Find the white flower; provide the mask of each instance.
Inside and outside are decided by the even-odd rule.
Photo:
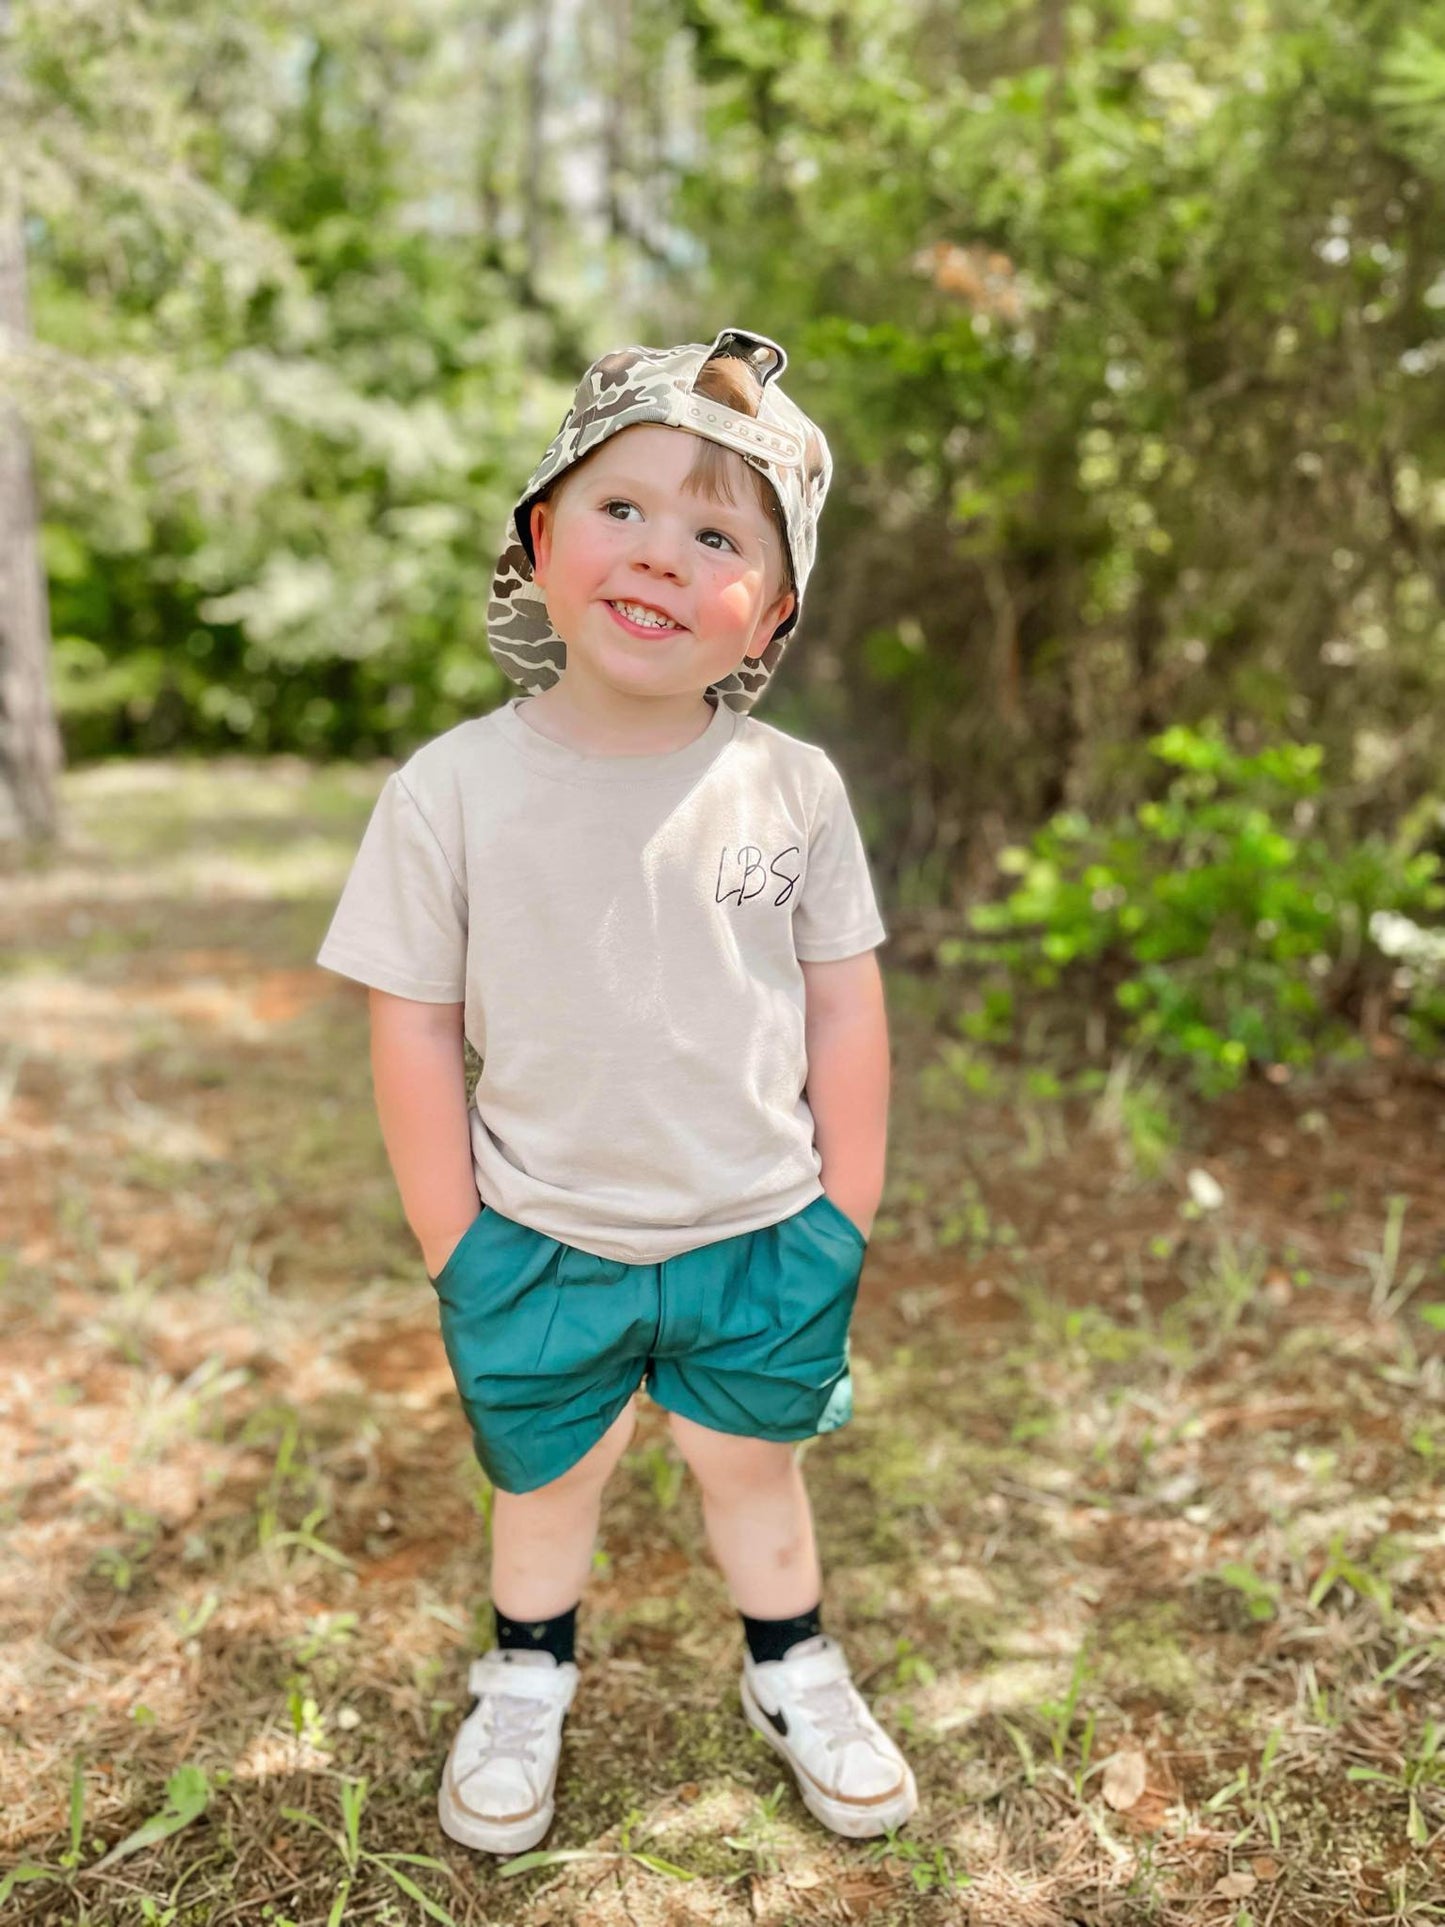
[[[1187,1175],[1187,1184],[1192,1200],[1201,1210],[1216,1210],[1225,1202],[1225,1194],[1221,1186],[1207,1171],[1197,1167],[1190,1170]]]

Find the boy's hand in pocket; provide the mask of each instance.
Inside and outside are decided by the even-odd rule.
[[[481,1212],[477,1212],[459,1229],[436,1239],[428,1239],[423,1245],[423,1259],[428,1278],[435,1279],[439,1276]]]

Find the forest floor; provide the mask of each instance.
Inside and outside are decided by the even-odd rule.
[[[1054,1061],[1042,1022],[1026,1060],[961,1035],[962,979],[885,961],[896,1061],[887,1195],[872,1234],[853,1333],[855,1419],[803,1448],[825,1580],[824,1622],[917,1771],[922,1809],[894,1838],[850,1843],[821,1829],[738,1707],[739,1623],[705,1544],[696,1492],[652,1403],[610,1488],[579,1626],[580,1687],[566,1730],[556,1817],[540,1864],[470,1855],[439,1833],[434,1796],[472,1653],[490,1643],[486,1553],[490,1491],[471,1455],[438,1336],[434,1298],[400,1211],[371,1108],[363,992],[311,964],[381,772],[240,761],[103,766],[67,775],[64,846],[0,877],[0,1304],[0,1706],[0,1875],[7,1923],[512,1923],[955,1922],[985,1927],[1147,1922],[1276,1927],[1445,1920],[1445,1330],[1445,1077],[1388,1055],[1190,1105],[1120,1057],[1093,1068]]]

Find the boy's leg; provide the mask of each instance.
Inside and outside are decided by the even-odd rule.
[[[452,1743],[438,1792],[438,1814],[445,1833],[475,1849],[511,1855],[537,1845],[552,1822],[564,1718],[575,1693],[578,1671],[571,1649],[577,1604],[590,1569],[603,1489],[633,1434],[636,1406],[630,1402],[602,1438],[568,1472],[525,1494],[494,1488],[492,1518],[492,1582],[499,1637],[497,1647],[471,1663],[467,1681],[475,1702]]]
[[[804,1615],[819,1606],[822,1586],[810,1503],[794,1444],[738,1437],[718,1432],[672,1412],[668,1419],[680,1452],[698,1481],[708,1539],[739,1612],[750,1618],[776,1620]]]
[[[821,1584],[806,1490],[793,1446],[717,1432],[674,1413],[670,1417],[673,1434],[701,1486],[708,1537],[745,1624],[748,1649],[742,1680],[743,1709],[751,1725],[792,1767],[805,1805],[825,1825],[846,1836],[867,1838],[901,1825],[917,1810],[918,1796],[913,1771],[856,1691],[840,1645],[821,1630]]]
[[[491,1586],[495,1611],[513,1620],[540,1621],[565,1613],[577,1604],[590,1573],[604,1488],[631,1441],[636,1423],[636,1400],[632,1399],[606,1433],[568,1472],[531,1492],[516,1494],[493,1490]]]

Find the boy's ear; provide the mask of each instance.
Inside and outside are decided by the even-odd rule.
[[[550,561],[551,538],[550,517],[551,504],[546,500],[533,505],[529,515],[529,525],[534,552],[533,577],[538,587],[545,588],[544,573]]]
[[[792,591],[787,591],[768,609],[761,615],[755,635],[755,646],[747,652],[747,660],[755,660],[761,657],[770,643],[778,626],[788,618],[796,605],[796,599]]]

